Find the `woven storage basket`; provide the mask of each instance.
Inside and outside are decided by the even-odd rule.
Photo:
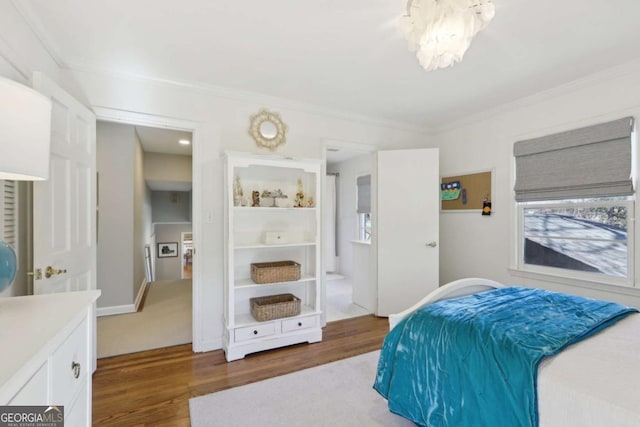
[[[254,318],[259,321],[265,321],[285,317],[295,316],[300,314],[301,306],[301,300],[293,294],[287,293],[261,297],[250,298],[251,313]]]
[[[280,261],[278,262],[254,263],[251,264],[251,277],[254,282],[258,284],[292,281],[296,281],[300,279],[300,264],[293,261]]]

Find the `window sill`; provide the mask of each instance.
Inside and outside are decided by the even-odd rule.
[[[507,270],[513,276],[569,286],[585,289],[589,289],[599,291],[604,291],[623,295],[640,297],[640,289],[633,283],[628,284],[622,283],[618,284],[599,282],[595,280],[591,280],[572,278],[534,271],[512,267]]]
[[[364,245],[371,245],[371,241],[357,240],[351,240],[351,243],[359,244]]]

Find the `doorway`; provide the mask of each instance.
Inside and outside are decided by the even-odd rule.
[[[193,251],[192,232],[190,231],[188,232],[181,232],[181,254],[182,264],[181,269],[182,275],[182,279],[192,279],[192,265]]]
[[[191,145],[193,135],[190,131],[151,127],[119,122],[99,120],[97,124],[98,133],[99,213],[98,269],[98,286],[103,292],[104,305],[119,304],[115,298],[124,291],[136,297],[132,309],[106,313],[114,315],[98,317],[98,358],[192,342],[193,294],[192,290],[193,244],[192,215],[192,183],[193,179]],[[124,280],[113,280],[113,270],[126,276]],[[185,260],[187,253],[189,274],[185,277]],[[149,251],[152,263],[145,263],[145,256]],[[153,272],[148,276],[146,269],[149,264]],[[113,240],[117,241],[117,246],[108,246]],[[129,286],[129,290],[116,288]]]
[[[370,176],[373,166],[373,155],[369,152],[337,146],[328,146],[326,152],[324,213],[323,218],[325,281],[325,309],[327,322],[365,315],[373,313],[373,307],[367,307],[361,294],[375,285],[369,273],[370,263],[368,257],[370,250],[370,243],[360,236],[361,215],[358,211],[358,176]]]

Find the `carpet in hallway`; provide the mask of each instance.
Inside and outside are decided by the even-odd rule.
[[[162,281],[155,282],[150,285],[142,311],[127,314],[99,317],[97,324],[97,357],[101,358],[159,348],[188,343],[192,342],[192,280]]]

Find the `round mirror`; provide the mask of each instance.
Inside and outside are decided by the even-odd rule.
[[[279,145],[284,143],[286,139],[287,126],[282,121],[279,114],[274,112],[270,112],[265,109],[250,117],[250,122],[249,133],[253,138],[258,146],[265,147],[273,150]]]
[[[273,122],[266,120],[260,124],[259,129],[261,136],[267,139],[272,139],[276,137],[277,135],[277,128],[276,126]]]

